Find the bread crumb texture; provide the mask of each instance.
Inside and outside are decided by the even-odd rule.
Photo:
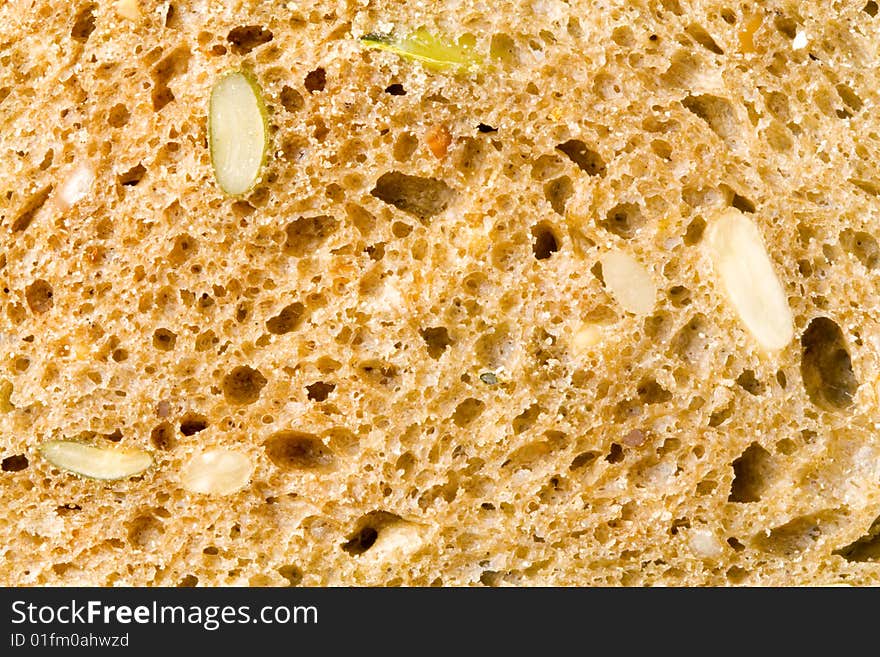
[[[0,453],[0,583],[8,585],[863,585],[880,583],[880,219],[879,18],[876,1],[540,0],[488,5],[475,2],[235,2],[128,0],[113,2],[11,0],[0,5]],[[226,196],[214,179],[207,133],[210,92],[222,74],[241,70],[258,82],[266,108],[269,150],[255,185],[241,196]],[[85,442],[77,469],[121,476],[91,480],[45,460],[40,447],[51,441]],[[138,475],[92,462],[105,449],[148,452],[153,464]]]

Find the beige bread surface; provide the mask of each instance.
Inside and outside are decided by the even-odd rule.
[[[880,217],[880,121],[877,117],[880,19],[875,1],[805,2],[470,2],[48,2],[13,0],[0,6],[0,545],[0,583],[10,585],[729,585],[876,584],[880,579],[880,377]],[[270,149],[259,184],[243,197],[226,197],[215,182],[207,141],[208,99],[221,74],[244,68],[260,84],[268,112]],[[73,439],[103,448],[147,451],[153,464],[140,474],[107,482],[77,477],[43,458],[47,441]],[[475,67],[439,70],[363,43],[366,33],[407,35],[421,27],[439,39],[471,44]]]

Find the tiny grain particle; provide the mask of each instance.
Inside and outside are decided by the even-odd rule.
[[[57,201],[62,210],[68,209],[89,195],[95,180],[95,175],[94,171],[90,166],[83,164],[74,169],[67,177],[61,187],[58,194]]]
[[[428,148],[437,159],[442,159],[447,155],[448,149],[452,141],[452,137],[445,125],[438,124],[431,127],[427,133],[425,138]]]
[[[121,17],[132,21],[136,21],[141,17],[141,13],[139,4],[139,0],[117,0],[116,5],[116,12]]]
[[[644,443],[646,437],[643,431],[637,429],[633,429],[624,436],[621,442],[628,447],[637,447]]]
[[[157,403],[156,409],[156,413],[157,417],[162,418],[168,418],[171,414],[171,406],[170,402],[166,400],[163,400]]]
[[[714,533],[707,529],[693,529],[688,536],[688,545],[693,554],[699,558],[708,559],[715,559],[719,557],[723,554],[723,547]]]
[[[495,374],[491,372],[486,372],[479,375],[480,380],[487,385],[495,385],[499,382]]]

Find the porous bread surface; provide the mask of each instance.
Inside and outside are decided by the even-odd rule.
[[[876,584],[880,579],[880,312],[878,55],[880,28],[877,3],[689,0],[577,2],[160,2],[141,0],[56,2],[13,0],[0,5],[0,493],[0,583],[11,585],[577,585]],[[762,349],[724,293],[703,238],[707,227],[732,205],[756,224],[791,309],[795,337],[781,350]],[[271,128],[269,156],[260,183],[243,198],[227,198],[214,181],[206,135],[208,98],[219,75],[247,69],[263,88]],[[79,478],[46,462],[37,447],[54,438],[148,449],[155,465],[139,476],[110,483]],[[466,34],[482,63],[470,70],[436,70],[358,41],[365,33],[409,34],[420,27],[452,43]],[[246,487],[226,496],[188,492],[180,479],[192,456],[217,447],[244,453],[255,468]],[[604,283],[600,259],[615,250],[641,263],[658,290],[650,313],[627,312]]]

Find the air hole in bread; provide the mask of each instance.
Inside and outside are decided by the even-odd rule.
[[[25,297],[28,305],[32,312],[39,314],[49,311],[54,305],[54,295],[52,286],[46,281],[42,279],[38,279],[26,287],[25,292]]]
[[[266,329],[271,333],[275,335],[282,335],[296,330],[299,326],[305,313],[305,306],[297,301],[286,306],[278,314],[266,321]]]
[[[485,402],[474,398],[468,398],[458,404],[452,416],[453,422],[459,427],[464,427],[470,424],[480,416],[485,408]]]
[[[123,103],[118,103],[110,109],[107,115],[107,120],[109,125],[114,128],[120,128],[125,126],[130,120],[130,113],[127,107]]]
[[[385,89],[385,93],[394,96],[402,96],[407,94],[406,90],[402,84],[398,83],[394,83],[389,85]]]
[[[58,516],[64,517],[82,510],[82,506],[72,503],[68,503],[63,505],[56,507],[55,511]]]
[[[159,112],[176,98],[168,85],[176,77],[187,72],[191,53],[187,47],[178,47],[162,60],[158,62],[152,72],[153,82],[153,89],[151,95],[154,112]]]
[[[609,463],[614,464],[622,462],[625,458],[625,454],[623,448],[620,444],[616,443],[612,443],[610,447],[609,452],[605,457],[605,460]]]
[[[794,18],[780,14],[774,18],[773,23],[778,31],[789,39],[794,39],[797,35],[798,22]]]
[[[312,401],[321,402],[325,401],[329,395],[335,388],[335,384],[327,383],[322,381],[318,381],[310,385],[306,386],[307,394],[307,398]]]
[[[196,253],[198,244],[197,240],[188,234],[182,234],[175,237],[174,245],[168,256],[169,262],[175,266],[179,266],[195,253]]]
[[[11,401],[11,398],[14,388],[13,384],[9,381],[5,379],[0,379],[0,413],[7,413],[11,411],[15,408]]]
[[[433,486],[424,492],[418,499],[418,505],[421,510],[426,510],[433,505],[436,501],[441,500],[448,504],[453,502],[458,494],[459,486],[456,473],[451,473],[446,483]]]
[[[789,130],[780,123],[774,120],[767,127],[764,132],[765,138],[768,144],[775,150],[782,153],[789,151],[793,148],[794,143],[789,134]]]
[[[43,188],[28,199],[23,206],[19,213],[13,221],[11,227],[13,233],[21,232],[27,229],[39,211],[45,204],[49,196],[53,189],[51,185]]]
[[[732,207],[737,209],[744,213],[754,213],[756,210],[756,206],[751,200],[736,193],[734,193],[731,203]]]
[[[563,169],[563,161],[559,156],[555,154],[544,154],[535,159],[531,167],[531,177],[535,180],[546,180],[559,174]]]
[[[177,443],[174,430],[172,426],[169,422],[163,422],[151,429],[150,440],[153,447],[158,450],[167,451],[173,450]]]
[[[247,26],[240,26],[232,29],[226,37],[234,53],[240,55],[244,55],[249,53],[256,48],[272,41],[273,37],[273,33],[261,26],[257,25],[251,25]]]
[[[873,0],[869,0],[865,5],[862,10],[862,11],[867,14],[872,18],[878,15],[878,3]]]
[[[715,133],[732,148],[738,147],[741,134],[741,127],[734,106],[728,99],[709,94],[689,95],[681,101],[685,108],[707,123],[711,130]]]
[[[714,479],[704,479],[697,484],[695,494],[700,497],[712,495],[719,485]]]
[[[128,523],[128,540],[132,547],[139,549],[149,549],[155,546],[161,539],[164,533],[164,528],[161,521],[156,518],[151,514],[145,514],[137,517]]]
[[[839,326],[828,317],[817,317],[811,321],[801,340],[802,349],[801,372],[805,388],[811,402],[822,409],[833,411],[846,410],[853,402],[853,398],[858,386],[845,338]]]
[[[583,171],[592,176],[604,176],[606,172],[606,166],[604,160],[598,152],[588,147],[583,141],[573,139],[560,144],[555,148],[563,153]]]
[[[574,187],[571,179],[567,176],[561,176],[544,184],[544,197],[550,204],[554,211],[561,215],[564,215],[567,202],[574,193]]]
[[[749,570],[739,566],[732,566],[726,570],[726,578],[733,584],[741,584],[749,577]]]
[[[680,533],[681,529],[690,529],[692,525],[689,518],[684,517],[682,518],[677,518],[673,521],[671,526],[669,530],[669,534],[674,536]]]
[[[741,552],[745,550],[745,546],[735,537],[729,537],[726,542],[735,552]]]
[[[747,503],[756,502],[760,500],[767,487],[773,471],[774,463],[773,458],[769,452],[757,443],[752,443],[732,464],[734,475],[728,501],[738,503]]]
[[[514,470],[532,470],[536,468],[540,461],[552,453],[559,444],[549,440],[542,440],[532,442],[518,448],[509,454],[507,458],[502,464],[501,468],[510,468]]]
[[[441,180],[408,175],[395,171],[382,174],[370,194],[386,203],[415,216],[424,222],[442,212],[449,206],[454,195],[454,190]]]
[[[183,435],[188,437],[205,430],[208,426],[208,421],[206,416],[196,413],[187,413],[182,417],[180,425],[180,431]]]
[[[294,565],[286,565],[278,568],[279,575],[287,581],[286,586],[292,587],[299,586],[303,579],[304,575],[301,569]]]
[[[821,512],[797,517],[788,522],[769,531],[760,532],[753,540],[753,545],[764,552],[788,558],[793,558],[816,546],[823,535],[828,534],[835,530],[840,523],[842,514],[838,511],[829,510]]]
[[[880,265],[880,246],[875,238],[869,233],[862,231],[857,231],[847,228],[840,233],[839,240],[841,247],[848,253],[856,257],[861,264],[866,268],[870,270],[877,269]]]
[[[842,101],[851,109],[855,112],[860,111],[864,105],[864,101],[854,92],[852,88],[845,84],[841,83],[841,84],[836,85],[836,90]]]
[[[94,14],[97,5],[94,3],[89,3],[80,10],[75,17],[71,32],[71,37],[75,40],[81,42],[87,41],[96,28],[96,20]]]
[[[341,546],[343,551],[353,556],[361,555],[373,547],[384,528],[399,523],[402,519],[398,515],[382,511],[373,511],[361,517],[355,524],[355,529],[348,537],[346,542]]]
[[[18,472],[24,470],[29,466],[29,462],[27,458],[23,453],[18,455],[15,455],[4,458],[0,464],[0,469],[4,472]]]
[[[219,339],[216,335],[213,330],[210,329],[203,332],[198,335],[195,340],[195,350],[198,352],[203,352],[209,350],[215,345],[219,343]]]
[[[585,451],[575,456],[570,465],[568,470],[575,471],[583,468],[594,462],[598,457],[600,453],[593,451]]]
[[[168,329],[164,328],[159,328],[154,331],[153,338],[153,347],[161,351],[170,351],[174,349],[176,341],[177,335]]]
[[[429,356],[434,359],[439,359],[447,348],[452,344],[452,340],[446,327],[431,327],[419,330],[419,332],[427,346]]]
[[[289,471],[296,470],[307,470],[327,468],[335,464],[335,456],[332,450],[314,434],[290,430],[274,433],[268,438],[264,446],[269,460],[275,465],[281,469]]]
[[[777,453],[787,456],[794,454],[798,449],[799,446],[797,442],[789,438],[784,438],[776,442],[775,446]]]
[[[559,244],[553,230],[549,224],[541,223],[531,228],[531,233],[533,237],[532,250],[536,259],[541,260],[547,259],[559,250]]]
[[[844,557],[847,561],[854,562],[880,562],[880,516],[873,521],[873,522],[864,535],[849,545],[834,551],[833,554]]]
[[[519,55],[518,48],[514,40],[509,35],[502,33],[494,33],[490,41],[490,47],[489,54],[492,59],[500,62],[506,67],[510,67],[516,65],[519,61]]]
[[[507,325],[498,325],[483,335],[477,340],[474,346],[474,352],[478,363],[487,368],[494,371],[505,365],[512,356],[515,346]]]
[[[723,50],[716,42],[707,30],[700,25],[692,22],[686,29],[686,33],[696,41],[700,45],[711,52],[718,55],[725,54]]]
[[[765,387],[763,383],[756,377],[754,371],[750,369],[746,369],[737,377],[736,382],[741,388],[753,396],[757,396],[763,394]]]
[[[541,414],[546,412],[544,408],[535,402],[515,417],[512,422],[512,427],[516,435],[521,434],[534,426]]]
[[[419,139],[411,133],[407,132],[402,132],[395,141],[392,151],[396,161],[404,162],[410,159],[417,149],[419,145]]]
[[[262,390],[269,381],[258,371],[248,366],[238,366],[225,376],[222,382],[222,390],[225,397],[231,404],[246,405],[256,402],[259,398]]]
[[[462,282],[462,289],[472,295],[478,295],[485,292],[488,288],[488,278],[485,273],[478,271],[467,275]]]
[[[197,586],[199,582],[198,577],[190,574],[181,579],[178,583],[176,587],[187,588],[192,588]]]
[[[735,409],[733,402],[731,402],[714,411],[710,415],[708,425],[713,428],[715,428],[721,425],[731,417]]]
[[[280,96],[280,101],[285,110],[289,112],[296,112],[304,107],[304,100],[301,94],[296,90],[286,85],[282,89]]]
[[[390,385],[395,382],[398,375],[397,367],[380,359],[369,359],[358,364],[358,371],[362,379],[373,385],[386,386]]]
[[[173,3],[168,3],[164,19],[164,27],[172,29],[176,28],[180,22],[180,13]]]
[[[656,139],[651,141],[650,148],[655,155],[666,161],[671,161],[673,152],[672,147],[666,140]]]
[[[702,217],[698,217],[691,221],[686,230],[684,237],[684,243],[688,246],[693,246],[699,243],[701,240],[706,227],[706,222]]]
[[[660,0],[660,4],[664,10],[672,13],[677,16],[683,15],[684,11],[679,1],[680,0]]]
[[[358,530],[341,548],[348,553],[354,555],[362,554],[375,544],[378,537],[378,531],[373,527],[368,526]]]
[[[312,135],[318,143],[323,143],[331,132],[322,118],[319,117],[312,120],[312,124],[314,127]]]
[[[848,181],[859,189],[872,196],[880,196],[880,182],[872,180],[851,178]]]
[[[472,174],[478,170],[484,161],[486,150],[485,140],[480,140],[472,137],[468,137],[461,140],[460,145],[454,158],[454,165],[456,169],[464,174],[468,175]]]
[[[146,172],[145,167],[141,164],[137,164],[137,165],[126,171],[118,175],[117,178],[118,183],[123,186],[136,186],[143,178]]]
[[[680,330],[672,340],[672,351],[680,358],[693,364],[699,364],[705,359],[712,331],[711,326],[705,316],[700,313],[691,318]]]
[[[611,40],[616,44],[625,48],[628,48],[634,45],[634,35],[632,29],[625,24],[614,29],[611,34]]]
[[[256,209],[252,204],[245,200],[239,200],[232,203],[230,207],[233,216],[240,220],[244,219],[252,215]]]
[[[637,388],[637,393],[641,401],[646,404],[655,404],[669,402],[672,398],[672,393],[662,387],[655,379],[648,378],[641,381]]]
[[[635,236],[638,230],[645,225],[646,221],[639,205],[632,203],[620,203],[609,210],[604,219],[600,221],[600,226],[606,230],[616,235],[625,239],[629,239]]]
[[[326,72],[324,68],[319,67],[309,72],[304,79],[304,86],[309,93],[314,93],[323,91],[325,89],[326,81]]]
[[[119,427],[110,432],[111,433],[98,434],[102,438],[111,442],[117,443],[121,441],[124,436],[122,431]],[[94,434],[91,432],[87,432],[92,435],[89,437],[94,438]]]
[[[673,305],[678,308],[686,306],[690,304],[692,300],[691,297],[691,293],[689,289],[683,286],[678,285],[671,287],[668,291],[668,296]]]
[[[326,215],[301,217],[288,224],[286,228],[286,240],[284,249],[287,254],[300,257],[313,253],[330,235],[336,228],[337,222],[333,217]]]

